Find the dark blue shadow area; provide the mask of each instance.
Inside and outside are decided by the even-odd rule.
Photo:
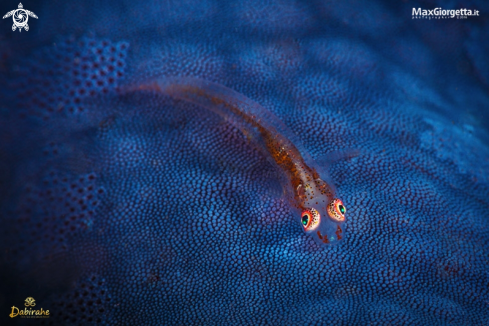
[[[0,300],[2,323],[68,325],[100,324],[119,325],[489,325],[489,8],[484,1],[437,2],[325,1],[182,1],[168,2],[120,1],[55,1],[22,3],[39,18],[29,18],[29,31],[12,32],[12,17],[0,21]],[[336,247],[319,247],[301,231],[279,189],[275,170],[244,134],[216,115],[174,99],[145,92],[121,93],[118,86],[140,83],[152,76],[193,76],[220,83],[247,96],[278,116],[299,137],[313,157],[337,150],[361,149],[361,156],[332,164],[331,170],[338,192],[348,208],[347,238]],[[433,19],[412,19],[412,8],[479,9],[480,17]],[[49,309],[52,317],[36,321],[7,317],[13,305],[23,310],[26,297],[34,297],[37,308]],[[18,3],[1,2],[1,16],[17,7]]]

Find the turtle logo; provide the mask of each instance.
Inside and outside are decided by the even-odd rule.
[[[30,16],[37,19],[38,18],[33,12],[23,9],[23,7],[22,3],[19,3],[18,8],[9,12],[3,16],[3,19],[13,16],[13,20],[14,24],[12,26],[12,30],[15,31],[18,27],[18,29],[20,33],[23,27],[27,32],[29,29],[29,27],[27,23],[28,19],[28,16]]]

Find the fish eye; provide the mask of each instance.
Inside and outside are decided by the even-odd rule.
[[[302,213],[301,222],[305,229],[306,228],[309,226],[311,218],[311,213],[308,211],[306,211]]]
[[[334,221],[341,222],[345,221],[346,208],[345,207],[343,203],[340,199],[336,198],[328,205],[328,214]]]
[[[313,230],[319,225],[320,221],[320,216],[319,212],[315,209],[313,208],[309,208],[311,209],[304,210],[301,215],[301,223],[305,231],[309,231]]]
[[[341,204],[337,206],[340,212],[343,214],[347,211],[346,210],[343,205],[342,206]]]

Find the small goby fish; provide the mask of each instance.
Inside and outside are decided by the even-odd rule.
[[[192,103],[216,113],[235,125],[250,137],[271,163],[276,166],[280,174],[280,180],[297,220],[301,225],[306,234],[311,235],[317,244],[335,244],[345,238],[344,224],[346,220],[346,208],[341,199],[336,197],[335,190],[326,171],[322,170],[309,155],[296,136],[273,114],[257,103],[239,93],[221,85],[196,78],[178,77],[154,77],[137,84],[121,88],[123,93],[137,91],[154,92]]]

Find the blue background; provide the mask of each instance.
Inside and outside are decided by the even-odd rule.
[[[24,2],[24,8],[33,11],[39,18],[29,18],[30,31],[11,32],[11,18],[0,21],[0,278],[0,310],[5,322],[42,322],[7,318],[11,305],[23,308],[25,297],[34,296],[38,308],[50,309],[52,316],[44,324],[200,325],[489,325],[489,7],[482,1],[275,1],[183,1],[167,2],[145,1],[74,1]],[[313,158],[335,150],[360,149],[363,155],[331,165],[331,174],[348,211],[345,241],[335,247],[317,247],[291,216],[278,184],[276,172],[240,131],[208,111],[168,98],[144,93],[118,94],[116,86],[144,82],[149,76],[195,76],[223,84],[251,98],[275,114],[298,135]],[[478,9],[481,17],[431,20],[412,19],[412,8],[432,9],[438,7]],[[0,5],[2,15],[18,6],[17,2],[5,1]]]

